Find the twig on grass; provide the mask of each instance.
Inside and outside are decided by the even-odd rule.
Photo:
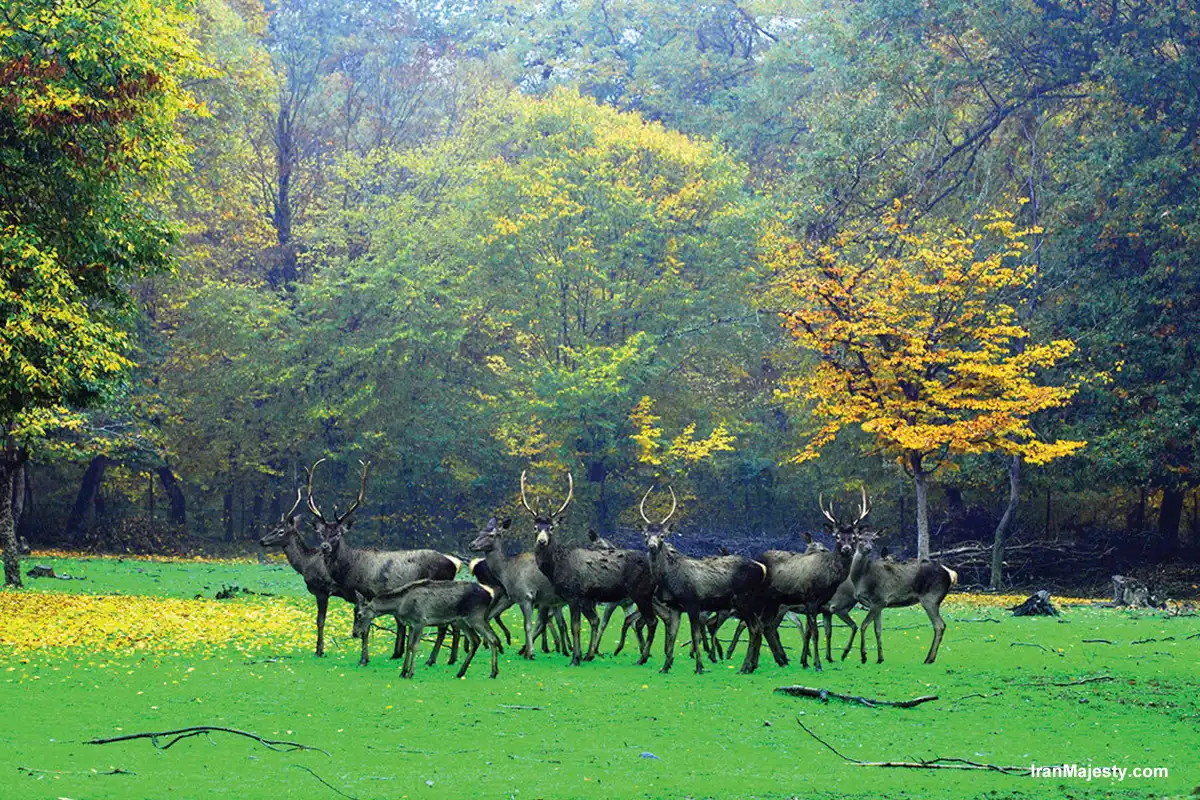
[[[1158,642],[1175,641],[1175,637],[1170,636],[1159,639],[1160,638],[1149,638],[1132,641],[1130,645],[1135,645],[1154,642]]]
[[[1066,687],[1098,682],[1110,682],[1116,680],[1112,676],[1102,675],[1082,679],[1077,681],[1059,682],[1031,682],[1018,684],[1022,686],[1044,687],[1046,686],[1061,687]]]
[[[497,707],[502,709],[519,710],[526,710],[539,711],[544,710],[543,707],[530,705],[506,705],[502,704]]]
[[[1062,658],[1064,654],[1051,649],[1043,645],[1036,643],[1011,642],[1009,647],[1016,646],[1034,647],[1056,655]]]
[[[966,700],[974,698],[985,698],[999,696],[1002,692],[993,692],[991,693],[974,693],[965,695],[957,699],[949,710],[952,712],[955,711],[960,703]]]
[[[798,726],[813,738],[836,755],[848,762],[860,766],[891,768],[995,771],[1003,774],[1028,776],[1030,772],[1028,767],[997,765],[971,761],[965,759],[949,757],[939,757],[926,760],[904,761],[866,761],[853,758],[842,753],[818,736],[801,721],[797,719]]]
[[[323,749],[295,742],[282,740],[269,740],[252,733],[226,727],[204,725],[159,732],[143,732],[107,738],[97,738],[85,741],[84,744],[103,744],[148,738],[157,749],[165,750],[184,739],[213,732],[225,732],[249,738],[259,742],[269,749],[278,752],[290,752],[302,750],[320,752],[328,756],[328,752]],[[172,737],[166,744],[160,744],[159,737]]]
[[[93,770],[81,771],[56,770],[44,769],[35,769],[22,766],[18,766],[17,771],[32,775],[46,774],[57,775],[76,775],[99,776],[124,775],[136,775],[135,772],[121,768],[114,768],[104,771]]]
[[[303,765],[293,764],[292,767],[304,770],[314,777],[322,784],[339,795],[350,800],[359,800],[357,798],[340,790],[336,787],[332,785],[311,769]]]
[[[1083,639],[1082,642],[1085,643],[1095,643],[1116,644],[1113,641],[1105,639]]]
[[[890,701],[842,694],[826,690],[796,685],[778,687],[773,691],[793,696],[811,697],[827,702],[830,698],[857,703],[871,707],[884,706],[904,708],[910,708],[923,703],[938,700],[938,696],[923,696],[903,701]]]

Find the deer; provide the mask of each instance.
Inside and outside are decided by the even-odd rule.
[[[524,619],[525,643],[519,652],[525,659],[534,659],[534,642],[539,634],[544,637],[547,626],[554,632],[553,625],[547,625],[547,619],[555,618],[561,624],[561,608],[563,604],[550,581],[539,568],[534,553],[524,553],[511,557],[506,554],[502,535],[511,528],[512,520],[506,519],[500,522],[493,516],[469,546],[472,551],[484,553],[484,563],[489,571],[501,584],[510,604],[517,604],[521,609]]]
[[[317,638],[315,655],[320,658],[325,655],[324,631],[329,597],[338,597],[351,603],[355,602],[353,594],[345,591],[333,580],[326,566],[320,549],[311,547],[304,541],[295,513],[302,500],[302,490],[297,488],[297,501],[288,512],[282,515],[278,524],[258,541],[261,547],[282,549],[290,566],[303,577],[307,590],[315,597],[317,604]]]
[[[605,609],[597,636],[602,641],[612,616],[618,608],[624,611],[625,615],[618,643],[612,654],[617,655],[623,650],[629,630],[633,629],[637,637],[640,648],[644,643],[644,635],[645,623],[636,609],[632,600],[627,599],[620,602],[612,602],[605,604]],[[601,536],[593,529],[589,528],[587,536],[591,547],[598,550],[614,550],[618,549],[610,542]]]
[[[768,573],[767,565],[736,555],[716,556],[700,559],[686,557],[668,542],[672,530],[668,523],[678,507],[677,498],[671,486],[672,508],[660,522],[652,522],[645,513],[645,503],[655,488],[652,484],[642,499],[639,511],[644,523],[643,531],[659,599],[670,609],[666,621],[665,659],[659,672],[668,673],[673,663],[675,642],[681,613],[688,614],[696,674],[703,673],[703,652],[707,650],[711,659],[716,660],[714,648],[704,646],[705,626],[702,614],[706,611],[720,612],[732,608],[754,631],[761,628],[761,604]]]
[[[782,551],[768,559],[768,596],[764,606],[762,634],[757,636],[752,629],[747,653],[741,672],[748,673],[756,670],[762,639],[765,637],[779,666],[787,666],[788,658],[779,639],[778,628],[784,611],[794,607],[803,613],[807,622],[804,638],[806,644],[818,636],[816,615],[833,597],[838,587],[849,574],[856,547],[858,528],[871,509],[864,489],[858,518],[848,523],[838,521],[831,506],[827,512],[823,502],[823,497],[819,497],[819,505],[835,538],[835,547],[829,551],[819,551],[786,557]],[[819,645],[813,644],[814,668],[821,671]],[[807,646],[800,663],[807,668]]]
[[[361,461],[363,467],[360,488],[356,498],[345,512],[335,515],[332,522],[327,520],[314,501],[312,487],[315,470],[325,459],[321,458],[307,469],[307,508],[315,518],[325,565],[332,579],[347,593],[357,592],[368,598],[394,591],[415,580],[428,579],[453,580],[462,564],[458,559],[431,550],[381,551],[352,547],[344,543],[344,536],[353,524],[352,516],[364,499],[370,463]],[[403,658],[405,648],[404,627],[397,619],[397,636],[392,659]],[[369,664],[368,644],[369,627],[363,630],[360,665]],[[447,629],[441,626],[429,665],[434,663]],[[455,628],[450,664],[456,660],[458,642],[458,632]]]
[[[815,540],[810,532],[802,531],[802,535],[806,542],[806,548],[802,553],[780,550],[770,550],[760,555],[758,560],[768,565],[778,564],[787,559],[820,552],[830,552],[829,548],[822,543]],[[740,619],[724,657],[732,658],[741,636],[746,629],[745,623]],[[728,618],[729,613],[715,616],[713,621],[712,628],[718,628]],[[801,620],[792,612],[788,612],[784,615],[793,619],[803,635],[805,629]],[[715,630],[711,631],[715,640]]]
[[[512,642],[511,633],[504,623],[502,617],[503,612],[510,608],[513,604],[504,589],[503,585],[491,571],[483,558],[471,559],[466,570],[478,583],[495,590],[493,606],[489,618],[496,623],[505,638],[505,645],[511,646]]]
[[[875,532],[861,531],[855,556],[848,578],[853,585],[854,599],[868,609],[858,630],[862,664],[867,662],[866,637],[867,625],[873,622],[877,647],[877,663],[883,663],[882,633],[882,612],[887,608],[903,607],[920,604],[928,616],[934,631],[932,641],[924,663],[931,664],[935,662],[946,627],[940,613],[940,606],[951,587],[957,584],[957,572],[939,562],[927,560],[911,560],[898,562],[888,558],[870,559]],[[852,626],[852,634],[841,657],[845,659],[853,644],[855,630]]]
[[[624,549],[602,550],[564,546],[554,534],[573,498],[573,476],[568,472],[568,496],[558,510],[544,515],[529,505],[526,490],[526,471],[521,474],[521,502],[533,519],[536,538],[534,554],[538,567],[549,580],[557,595],[569,605],[571,614],[572,666],[578,666],[582,661],[594,659],[599,643],[598,633],[599,618],[595,610],[596,603],[619,602],[631,597],[647,624],[648,634],[637,664],[643,664],[647,661],[657,626],[657,618],[654,606],[654,584],[647,553]],[[581,654],[581,616],[587,616],[592,631],[586,659]]]
[[[414,677],[414,660],[417,647],[425,627],[432,625],[443,627],[453,625],[462,626],[468,640],[465,658],[457,674],[458,679],[464,676],[472,661],[481,641],[485,641],[491,653],[491,679],[498,676],[498,656],[501,649],[499,639],[490,626],[489,617],[497,592],[488,586],[466,581],[418,579],[397,590],[390,590],[369,598],[355,591],[354,633],[365,636],[374,618],[380,614],[389,614],[395,617],[402,629],[407,626],[409,631],[401,677],[410,679]]]

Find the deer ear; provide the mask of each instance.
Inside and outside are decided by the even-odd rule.
[[[889,554],[889,549],[885,545],[881,550],[881,558],[888,558]]]
[[[599,537],[597,533],[593,528],[589,528],[587,534],[589,541],[593,542],[597,541]]]
[[[360,592],[356,590],[355,593],[355,598],[356,604],[361,604],[365,603],[366,599]]]
[[[512,518],[506,518],[500,523],[500,527],[502,530],[506,530],[510,528],[512,523]]]
[[[287,519],[287,523],[290,525],[295,525],[296,523],[296,519],[294,515],[290,515]]]

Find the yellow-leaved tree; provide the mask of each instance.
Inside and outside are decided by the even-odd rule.
[[[777,283],[769,298],[796,342],[817,356],[815,368],[789,382],[789,396],[808,403],[820,425],[795,460],[813,459],[844,427],[856,425],[872,436],[880,449],[895,456],[915,481],[919,558],[929,554],[928,476],[954,455],[1001,451],[1039,465],[1076,451],[1084,442],[1042,440],[1030,423],[1036,413],[1064,405],[1076,392],[1073,386],[1053,386],[1039,381],[1038,372],[1071,355],[1075,346],[1069,339],[1034,343],[1018,312],[1019,298],[1032,279],[1034,267],[1023,262],[1029,230],[1020,229],[1006,211],[978,216],[971,232],[955,226],[916,228],[901,221],[898,202],[875,225],[846,230],[825,243],[800,240],[779,221],[768,224],[761,239],[764,261]]]

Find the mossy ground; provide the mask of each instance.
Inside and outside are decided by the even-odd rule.
[[[41,557],[34,560],[87,581],[31,580],[32,590],[0,593],[0,704],[8,718],[0,728],[0,798],[338,797],[315,777],[360,800],[413,797],[611,798],[616,797],[1108,797],[1187,796],[1200,781],[1200,642],[1198,618],[1081,607],[1067,608],[1062,618],[1010,618],[989,599],[953,595],[944,608],[949,627],[937,664],[923,665],[931,629],[919,608],[885,613],[885,664],[866,663],[836,661],[821,673],[776,666],[765,651],[761,669],[752,676],[737,675],[734,661],[695,675],[682,652],[671,675],[659,675],[660,646],[649,666],[637,667],[629,651],[572,669],[556,654],[525,662],[506,649],[498,680],[489,680],[483,654],[462,681],[443,663],[402,682],[384,634],[374,640],[372,664],[359,668],[345,603],[330,615],[331,653],[321,660],[312,656],[312,603],[287,565],[244,562],[172,562]],[[1012,765],[1069,763],[1170,768],[1166,779],[1050,780],[985,773],[866,768],[846,763],[799,730],[797,718],[847,755],[868,760],[952,757]],[[191,738],[163,752],[144,740],[97,746],[83,739],[200,724],[223,725],[320,747],[329,752],[278,753],[227,734]],[[935,693],[942,699],[911,709],[877,709],[774,695],[773,688],[791,682],[893,700]],[[273,595],[211,600],[226,583]],[[1049,686],[1099,675],[1115,679],[1072,686]],[[784,641],[794,651],[800,638],[792,627]],[[115,767],[135,774],[103,775]],[[612,650],[616,624],[603,649]]]

